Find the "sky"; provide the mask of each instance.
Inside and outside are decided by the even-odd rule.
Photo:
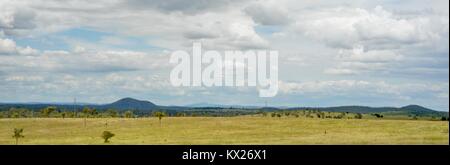
[[[75,97],[78,102],[107,103],[126,97],[148,100],[160,105],[186,105],[200,103],[239,105],[263,105],[267,102],[269,106],[309,106],[316,107],[350,105],[381,106],[401,106],[416,104],[442,111],[449,111],[449,1],[445,0],[350,0],[195,0],[99,0],[95,1],[81,0],[74,1],[42,0],[0,0],[0,102],[72,102]],[[258,90],[253,87],[173,87],[169,82],[170,72],[175,65],[169,63],[170,54],[177,50],[191,50],[193,42],[201,42],[204,50],[279,50],[279,92],[275,98],[258,98]]]

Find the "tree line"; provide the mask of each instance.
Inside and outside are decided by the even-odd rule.
[[[60,109],[54,106],[50,106],[39,110],[31,110],[24,108],[11,108],[7,110],[0,111],[0,118],[37,118],[35,117],[42,118],[114,118],[118,117],[125,118],[132,118],[146,116],[152,116],[155,111],[151,111],[151,112],[147,114],[137,113],[132,110],[119,111],[112,109],[102,110],[98,110],[94,108],[86,107],[80,110],[66,110]]]
[[[257,114],[257,111],[249,110],[227,109],[191,109],[182,111],[166,110],[161,109],[144,111],[130,110],[101,109],[97,109],[89,107],[85,107],[81,109],[76,109],[76,110],[60,108],[55,106],[50,106],[40,109],[35,109],[31,110],[26,108],[14,107],[7,109],[0,110],[0,118],[130,118],[147,117],[151,117],[157,115],[161,115],[155,112],[161,112],[165,114],[164,116],[175,117],[225,117],[245,115],[253,114]]]
[[[53,106],[49,106],[41,109],[31,109],[16,107],[12,107],[6,110],[4,109],[0,109],[0,118],[131,118],[148,117],[161,116],[157,112],[164,113],[164,116],[173,117],[229,117],[247,115],[255,115],[275,117],[298,117],[311,118],[334,119],[351,119],[374,118],[385,118],[383,114],[376,113],[370,114],[343,112],[332,112],[308,109],[306,110],[277,110],[267,111],[255,109],[236,109],[232,108],[228,109],[222,109],[197,108],[177,111],[173,110],[163,110],[163,109],[143,111],[129,110],[101,109],[97,109],[89,107],[85,107],[74,110],[70,110]],[[438,120],[447,121],[450,119],[445,116],[439,116],[437,117],[433,116],[428,120]],[[425,118],[417,115],[409,116],[404,115],[404,116],[413,120],[423,119]]]

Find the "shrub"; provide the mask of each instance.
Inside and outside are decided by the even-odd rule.
[[[385,116],[378,114],[372,114],[372,115],[377,117],[378,118],[383,118]]]
[[[102,134],[102,138],[104,139],[104,143],[109,143],[109,139],[113,137],[114,136],[116,135],[108,131],[104,131]]]
[[[117,111],[113,109],[109,109],[105,112],[107,113],[109,117],[113,117],[114,118],[118,116],[118,111]]]
[[[51,107],[47,107],[41,110],[41,115],[44,117],[50,117],[50,115],[51,113],[56,111],[57,109],[56,107],[50,106]]]
[[[178,112],[176,114],[177,117],[184,117],[188,115],[186,113]]]
[[[262,116],[265,117],[267,116],[267,112],[262,112]]]
[[[362,119],[363,117],[364,116],[360,113],[357,113],[355,116],[356,119]]]
[[[127,118],[132,118],[134,115],[132,111],[127,111],[124,113],[124,117]]]

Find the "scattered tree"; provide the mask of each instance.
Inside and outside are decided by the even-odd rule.
[[[61,113],[61,116],[64,120],[66,116],[66,112],[62,112],[64,113]]]
[[[363,117],[364,116],[360,113],[357,113],[355,116],[356,119],[362,119]]]
[[[109,143],[109,139],[113,137],[114,136],[116,135],[108,131],[104,131],[102,134],[102,138],[104,139],[104,143]]]
[[[178,112],[174,115],[178,117],[184,117],[188,115],[186,113]]]
[[[51,113],[57,110],[57,108],[52,106],[48,107],[47,107],[41,110],[41,115],[44,117],[49,117]]]
[[[20,138],[24,138],[24,135],[22,135],[23,131],[23,128],[17,129],[19,128],[14,128],[14,133],[12,137],[15,138],[15,144],[18,145],[18,142]]]
[[[82,112],[84,116],[84,127],[86,127],[87,123],[87,118],[92,111],[89,107],[84,107],[82,111]]]
[[[161,121],[164,116],[165,118],[166,114],[164,112],[156,111],[157,112],[153,112],[153,116],[158,117],[160,125],[161,126],[162,125],[162,121]]]
[[[372,114],[372,115],[377,117],[378,118],[383,118],[384,116],[380,114]]]
[[[126,111],[124,114],[125,117],[128,118],[132,118],[134,115],[132,111]]]
[[[94,117],[94,118],[98,116],[98,111],[95,109],[91,109],[91,110],[89,114],[90,116]]]
[[[265,117],[267,116],[267,112],[261,112],[262,116]]]
[[[117,111],[113,109],[110,109],[105,112],[107,113],[109,117],[113,117],[114,118],[118,116],[118,112]]]

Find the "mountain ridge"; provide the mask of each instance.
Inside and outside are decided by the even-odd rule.
[[[85,104],[79,105],[43,103],[41,104],[13,103],[0,103],[0,110],[7,110],[12,107],[27,108],[37,110],[50,106],[55,106],[67,110],[78,110],[84,107],[90,107],[102,110],[113,109],[121,111],[130,110],[144,112],[159,110],[178,111],[193,109],[214,109],[219,111],[229,109],[241,109],[242,111],[249,110],[271,111],[282,110],[317,110],[335,112],[367,113],[391,113],[396,114],[419,115],[443,115],[448,116],[448,112],[434,110],[418,105],[413,104],[401,107],[376,107],[352,105],[348,106],[320,107],[272,107],[250,106],[236,106],[202,103],[205,107],[201,106],[201,104],[197,104],[198,106],[161,106],[146,100],[140,100],[129,97],[125,97],[114,102],[106,104]]]

